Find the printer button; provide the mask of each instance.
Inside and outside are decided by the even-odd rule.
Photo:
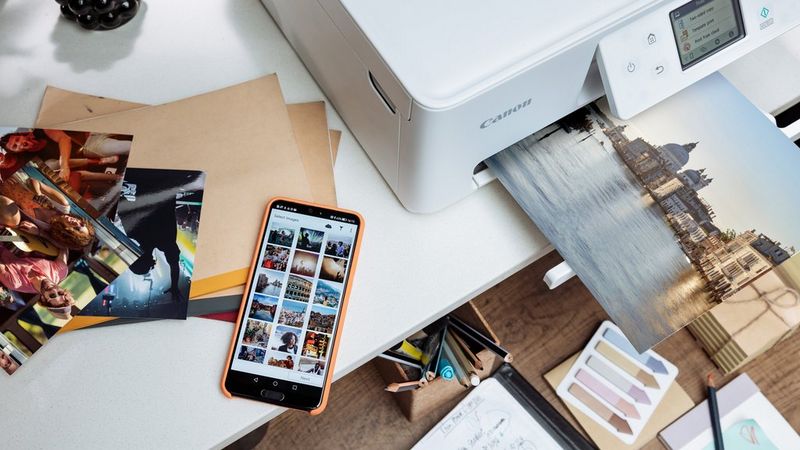
[[[654,77],[657,78],[663,77],[667,71],[667,67],[668,67],[666,62],[661,61],[653,65],[651,70]]]

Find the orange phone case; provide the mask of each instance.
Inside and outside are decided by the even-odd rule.
[[[254,252],[236,322],[230,348],[221,382],[221,389],[226,397],[233,398],[232,394],[226,389],[225,383],[232,359],[236,349],[236,340],[244,312],[254,273],[257,267],[259,251],[263,243],[264,233],[273,203],[280,200],[339,211],[357,216],[360,222],[356,236],[351,261],[350,269],[345,284],[346,288],[341,302],[340,315],[332,342],[328,368],[323,386],[322,400],[318,407],[309,411],[309,415],[317,415],[323,412],[327,405],[339,345],[340,335],[345,319],[349,298],[358,260],[364,225],[364,218],[358,212],[296,199],[281,197],[274,197],[268,204],[265,211],[259,233],[259,240]]]

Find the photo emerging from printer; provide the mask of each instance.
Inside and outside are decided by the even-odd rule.
[[[486,161],[490,168],[552,243],[616,323],[640,351],[647,350],[718,303],[724,301],[791,258],[800,244],[800,208],[796,198],[800,188],[800,150],[722,77],[715,74],[626,122],[612,117],[603,99],[524,139]],[[784,271],[781,297],[788,296],[798,301],[796,272]]]
[[[42,160],[35,158],[11,173],[4,173],[0,185],[0,220],[2,239],[0,244],[0,349],[2,368],[9,374],[13,373],[108,285],[142,255],[139,247],[118,229]]]

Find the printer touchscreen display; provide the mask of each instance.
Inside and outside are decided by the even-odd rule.
[[[738,0],[694,0],[670,12],[670,18],[682,66],[684,70],[745,36]]]

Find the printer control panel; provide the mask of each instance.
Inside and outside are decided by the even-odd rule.
[[[800,24],[800,0],[675,0],[666,4],[603,37],[598,46],[597,59],[609,104],[613,113],[623,119],[627,119],[652,106],[725,66],[794,27]]]

